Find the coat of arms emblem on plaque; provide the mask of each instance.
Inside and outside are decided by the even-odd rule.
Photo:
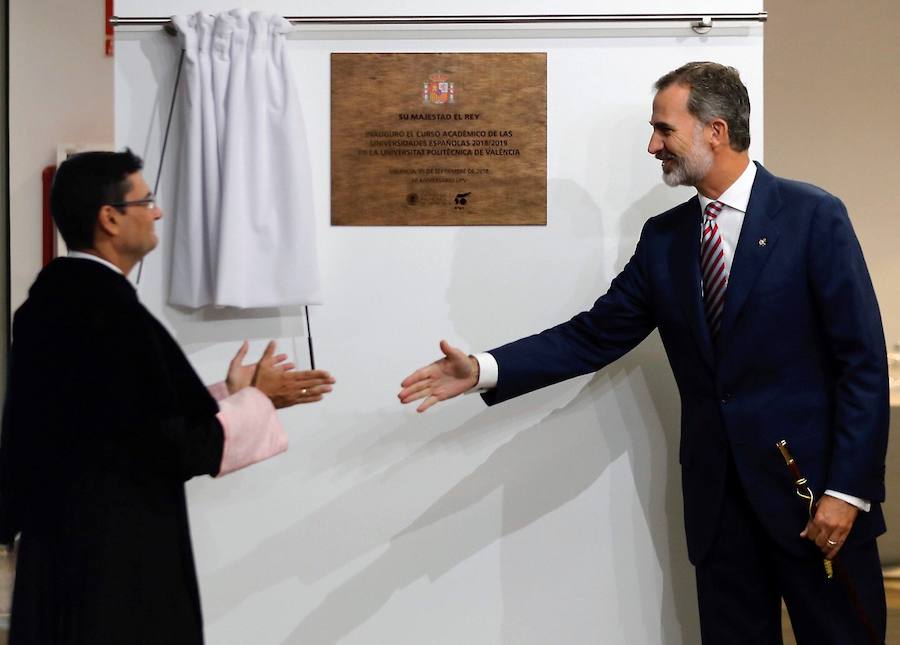
[[[423,103],[436,105],[451,104],[455,103],[455,90],[454,83],[449,80],[449,75],[439,72],[430,75],[428,79],[423,84]]]

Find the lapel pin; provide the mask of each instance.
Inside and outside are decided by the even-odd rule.
[[[764,237],[758,240],[758,245],[761,247],[765,247],[767,244],[767,238]]]

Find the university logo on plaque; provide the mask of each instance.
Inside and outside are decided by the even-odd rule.
[[[332,54],[331,187],[333,225],[546,225],[546,53],[401,54],[397,53],[336,54]]]

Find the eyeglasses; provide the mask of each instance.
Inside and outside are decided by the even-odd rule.
[[[154,195],[141,199],[111,203],[108,205],[120,209],[129,206],[143,206],[149,209],[155,209],[159,206],[157,200]]]

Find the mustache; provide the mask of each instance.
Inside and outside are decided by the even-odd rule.
[[[656,159],[661,161],[674,160],[678,158],[677,156],[670,153],[660,152],[655,155]]]

